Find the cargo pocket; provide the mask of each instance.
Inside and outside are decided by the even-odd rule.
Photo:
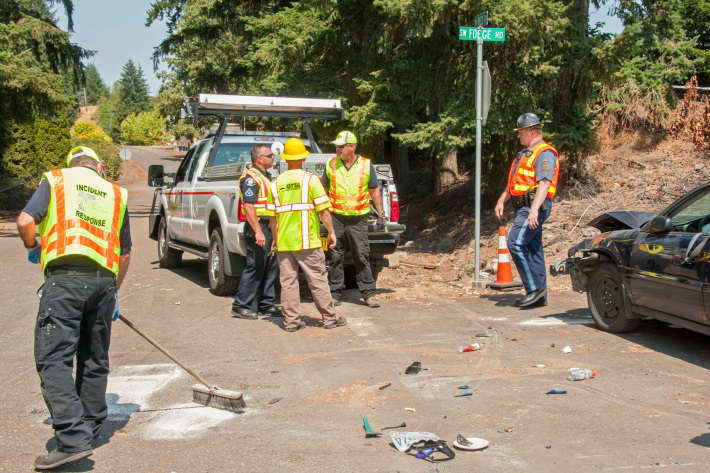
[[[51,307],[41,309],[38,315],[35,331],[35,345],[34,349],[35,359],[38,362],[45,361],[52,352],[55,341],[57,329],[57,325],[52,320]]]

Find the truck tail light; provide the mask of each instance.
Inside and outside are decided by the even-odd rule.
[[[245,212],[243,203],[240,198],[238,201],[238,221],[242,222],[246,222],[247,220]]]
[[[397,192],[390,192],[390,221],[395,222],[399,221],[399,209],[398,196]]]

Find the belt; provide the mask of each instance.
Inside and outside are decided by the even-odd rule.
[[[524,195],[516,196],[511,196],[511,201],[514,208],[517,209],[524,206],[530,206],[531,202],[531,199],[529,194],[522,194]]]
[[[61,265],[53,266],[46,269],[46,276],[55,275],[75,275],[97,277],[110,277],[115,279],[115,274],[107,269],[100,267],[77,266]]]

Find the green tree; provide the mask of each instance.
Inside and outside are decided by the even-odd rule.
[[[157,110],[150,112],[144,112],[137,115],[132,114],[125,118],[121,124],[122,136],[122,142],[134,145],[152,145],[157,144],[161,141],[164,127],[164,121]]]
[[[136,67],[135,63],[129,59],[123,68],[121,76],[119,80],[120,86],[118,89],[118,100],[115,119],[120,123],[131,114],[137,114],[141,112],[148,111],[151,107],[148,87],[142,70],[140,66]]]
[[[108,96],[110,92],[102,79],[98,70],[94,64],[88,64],[84,70],[86,87],[85,85],[87,103],[90,105],[94,105],[98,104],[100,100]],[[83,105],[83,94],[79,95]]]
[[[53,163],[55,152],[48,149],[64,143],[68,134],[67,114],[76,105],[77,92],[83,81],[82,60],[90,57],[92,53],[70,42],[69,34],[72,30],[73,3],[69,0],[5,0],[0,3],[0,175],[4,177],[27,179]],[[63,6],[69,20],[68,25],[69,31],[64,31],[59,28],[51,7],[60,2]],[[54,144],[45,141],[56,140]],[[48,132],[51,128],[57,133]]]
[[[100,102],[99,107],[99,124],[103,129],[114,141],[118,141],[120,138],[121,130],[120,125],[121,123],[117,114],[121,91],[121,82],[116,80],[109,95]]]

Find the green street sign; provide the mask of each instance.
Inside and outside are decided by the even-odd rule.
[[[506,28],[478,28],[466,26],[461,26],[459,38],[461,40],[469,40],[476,41],[480,36],[484,42],[504,42],[506,37]]]
[[[484,13],[477,15],[474,19],[474,27],[485,27],[488,23],[488,12],[484,12]]]

